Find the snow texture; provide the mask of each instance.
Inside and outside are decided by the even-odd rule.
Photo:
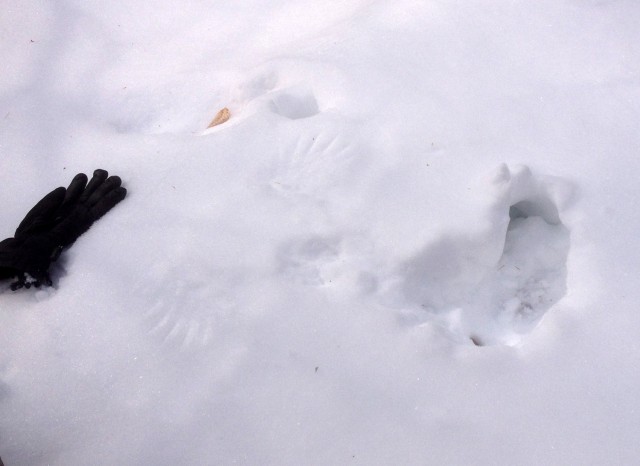
[[[639,455],[640,291],[635,281],[640,272],[638,179],[640,174],[640,4],[631,0],[397,1],[364,0],[205,2],[125,2],[6,0],[0,15],[0,225],[9,237],[25,213],[46,192],[98,167],[121,176],[129,196],[81,237],[55,266],[53,289],[11,291],[0,283],[0,455],[7,466],[113,464],[379,465],[470,464],[635,464]],[[205,130],[218,111],[227,107],[230,120]]]

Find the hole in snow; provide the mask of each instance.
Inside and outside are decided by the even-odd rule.
[[[557,208],[549,198],[540,197],[535,199],[521,201],[509,207],[509,216],[511,220],[518,218],[526,218],[538,216],[545,220],[548,224],[556,225],[561,224]]]
[[[512,205],[509,210],[510,220],[507,230],[503,253],[497,265],[495,276],[489,280],[494,290],[493,304],[495,308],[493,316],[488,316],[491,323],[485,330],[487,334],[483,340],[495,343],[518,343],[524,335],[533,330],[547,310],[562,298],[566,293],[566,265],[569,248],[569,231],[560,221],[557,210],[550,201],[542,203],[528,200]]]
[[[561,222],[557,208],[544,189],[532,176],[523,181],[514,181],[511,189],[521,191],[523,186],[532,186],[527,197],[507,206],[509,221],[506,231],[498,224],[491,230],[478,236],[445,235],[402,264],[394,281],[399,284],[402,298],[398,303],[407,313],[407,304],[414,306],[417,321],[428,321],[442,327],[458,341],[479,346],[498,344],[516,345],[534,329],[546,312],[566,294],[566,264],[570,245],[568,229]],[[394,300],[398,299],[392,286],[390,296]]]
[[[319,111],[317,100],[312,93],[291,90],[288,92],[283,92],[273,97],[271,102],[272,110],[276,113],[286,118],[294,120],[310,117],[316,115]]]

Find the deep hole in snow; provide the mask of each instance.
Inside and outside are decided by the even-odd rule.
[[[510,206],[509,212],[509,216],[512,221],[518,218],[526,218],[538,216],[550,224],[556,225],[561,223],[557,208],[552,201],[546,198],[540,197],[536,199],[524,200]]]
[[[547,310],[562,298],[566,292],[566,264],[569,248],[569,230],[561,223],[556,206],[548,199],[523,200],[509,207],[510,220],[507,230],[503,253],[497,265],[492,283],[494,316],[488,320],[494,322],[483,332],[488,334],[481,340],[494,343],[515,344],[521,341],[522,337],[533,330]]]
[[[566,294],[566,265],[569,248],[569,232],[560,220],[557,207],[548,197],[541,195],[520,201],[508,207],[509,223],[506,231],[496,228],[480,237],[445,235],[402,265],[400,281],[405,302],[420,306],[418,321],[431,321],[444,328],[455,340],[480,346],[500,344],[515,345],[534,329],[546,312]],[[492,259],[492,249],[497,246],[502,248],[501,255]]]

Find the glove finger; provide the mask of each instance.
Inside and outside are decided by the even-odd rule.
[[[66,190],[64,187],[58,187],[43,198],[29,211],[16,230],[15,235],[17,237],[34,230],[44,225],[52,220],[57,210],[60,206],[65,198]]]
[[[108,176],[108,172],[106,170],[98,169],[94,171],[92,179],[89,182],[79,199],[79,202],[82,203],[86,201],[101,184],[106,180]]]
[[[121,181],[120,177],[116,176],[112,176],[107,179],[103,184],[98,187],[95,191],[89,198],[85,204],[90,208],[97,204],[98,202],[112,191],[116,189],[121,186]]]
[[[126,189],[122,187],[118,187],[112,190],[102,197],[90,210],[90,211],[95,221],[100,218],[110,210],[117,204],[124,199],[127,193]]]
[[[7,278],[6,273],[1,272],[4,270],[15,270],[15,266],[17,261],[16,256],[19,254],[21,242],[13,238],[8,238],[0,242],[0,278]]]
[[[87,208],[86,205],[81,205],[74,209],[71,215],[66,218],[52,229],[50,233],[51,240],[57,245],[67,247],[74,243],[77,239],[89,229],[94,222],[105,214],[126,196],[126,189],[122,187],[118,187],[110,191],[104,196],[91,208]]]
[[[66,195],[63,203],[63,207],[69,206],[77,201],[84,191],[87,183],[88,177],[84,173],[80,173],[75,176],[67,189]]]

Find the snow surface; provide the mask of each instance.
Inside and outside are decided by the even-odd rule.
[[[188,2],[4,1],[0,14],[0,226],[9,237],[27,210],[50,189],[67,184],[75,173],[102,167],[122,177],[130,195],[62,256],[55,289],[10,292],[4,283],[0,297],[0,454],[6,465],[169,464],[299,465],[304,464],[637,464],[640,453],[640,322],[638,181],[640,170],[640,4],[634,0],[398,0]],[[223,106],[232,112],[229,122],[203,130]]]

